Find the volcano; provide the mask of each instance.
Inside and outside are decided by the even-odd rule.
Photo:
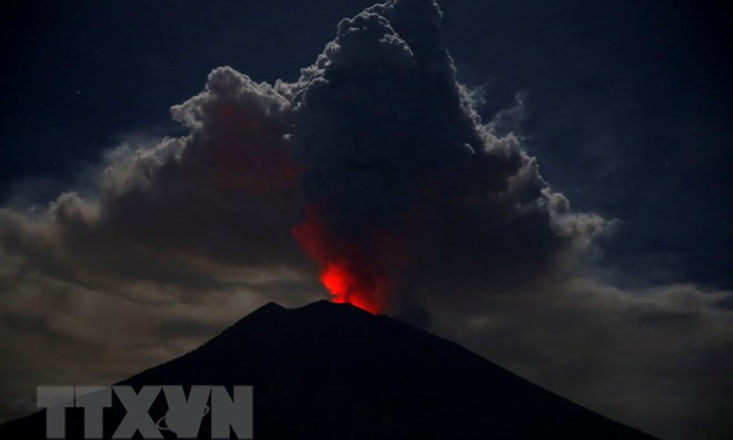
[[[233,386],[252,385],[254,394],[254,439],[400,439],[411,438],[444,439],[537,439],[541,438],[615,440],[653,440],[651,436],[611,420],[539,387],[456,344],[394,319],[381,315],[375,315],[351,305],[322,301],[296,309],[286,309],[273,303],[261,307],[194,351],[125,380],[119,385],[131,385],[136,389],[144,385],[182,385],[186,388],[198,384]],[[0,426],[0,439],[45,439],[46,414],[41,412]],[[66,439],[84,439],[82,414],[76,409],[67,409]],[[118,401],[111,408],[105,409],[104,438],[110,438],[124,413]],[[208,414],[202,421],[199,438],[211,438]],[[157,402],[149,410],[154,421],[160,413]],[[176,438],[174,433],[163,431],[164,438]]]

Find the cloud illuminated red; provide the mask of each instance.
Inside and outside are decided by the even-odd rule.
[[[367,250],[346,242],[328,231],[319,210],[310,206],[306,211],[306,218],[292,230],[293,234],[299,242],[308,256],[319,264],[321,269],[320,280],[332,296],[334,302],[351,304],[375,314],[384,312],[387,308],[388,278],[379,267],[369,256]]]

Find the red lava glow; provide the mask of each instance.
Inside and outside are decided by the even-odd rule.
[[[375,314],[377,314],[383,311],[383,305],[380,301],[381,292],[383,291],[384,279],[380,274],[376,273],[360,274],[349,267],[348,263],[340,262],[332,262],[326,264],[322,269],[320,280],[333,297],[333,302],[340,303],[348,303],[356,306]]]
[[[321,268],[320,280],[332,296],[332,301],[336,303],[348,303],[375,314],[383,312],[386,308],[387,278],[375,263],[371,262],[365,250],[349,244],[332,236],[327,229],[317,209],[307,208],[305,220],[293,228],[292,232],[310,258],[319,263]]]

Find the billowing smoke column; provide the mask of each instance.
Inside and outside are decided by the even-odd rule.
[[[314,65],[304,70],[301,80],[292,90],[297,123],[293,138],[296,157],[308,166],[303,182],[306,201],[305,220],[292,231],[308,255],[321,265],[321,280],[338,302],[349,302],[375,313],[385,310],[396,282],[396,273],[390,264],[395,252],[394,241],[383,240],[384,236],[400,233],[406,213],[433,181],[433,190],[442,191],[444,186],[458,184],[449,177],[463,174],[460,169],[470,163],[471,144],[480,143],[467,112],[463,111],[458,89],[454,80],[451,60],[438,44],[440,10],[430,1],[402,1],[372,7],[353,18],[340,21],[336,39],[328,45]],[[404,18],[410,19],[403,27],[396,27]]]
[[[307,166],[302,182],[306,205],[303,221],[292,230],[308,256],[321,264],[321,280],[338,302],[350,302],[375,313],[387,310],[410,268],[435,264],[434,256],[443,261],[442,251],[450,251],[452,260],[480,273],[488,268],[475,266],[517,243],[510,236],[521,236],[525,229],[535,229],[540,254],[556,246],[549,205],[552,195],[538,174],[533,160],[522,153],[514,137],[498,138],[482,125],[473,108],[471,95],[456,82],[453,61],[439,42],[441,11],[432,0],[397,0],[370,7],[352,19],[344,19],[338,24],[337,38],[327,45],[315,64],[303,70],[300,82],[280,88],[294,104],[295,126],[291,141],[296,159]],[[440,261],[438,269],[450,272],[451,262]],[[455,249],[444,243],[446,237],[455,237]],[[421,249],[426,252],[404,252],[404,248]],[[494,261],[494,269],[501,270],[501,263]],[[507,252],[506,262],[517,252]]]

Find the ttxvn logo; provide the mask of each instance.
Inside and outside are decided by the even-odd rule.
[[[197,438],[204,416],[210,414],[212,439],[229,439],[232,430],[237,439],[253,439],[253,394],[251,386],[233,386],[231,395],[225,386],[192,385],[187,399],[183,386],[143,386],[138,393],[130,386],[95,387],[87,386],[46,386],[37,388],[37,407],[46,409],[46,436],[50,439],[66,439],[66,408],[82,408],[84,416],[84,437],[90,439],[102,439],[104,431],[104,408],[111,408],[114,394],[126,412],[113,434],[114,439],[131,439],[137,431],[145,439],[163,439],[162,431],[171,431],[179,438]],[[155,422],[149,411],[161,394],[161,390],[167,405],[167,412]]]

